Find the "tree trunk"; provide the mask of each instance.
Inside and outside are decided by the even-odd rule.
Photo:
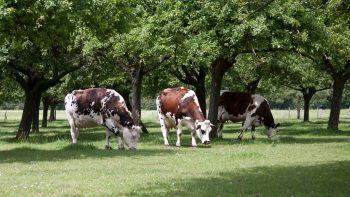
[[[40,96],[39,99],[36,100],[34,104],[35,104],[34,107],[34,113],[32,125],[32,132],[35,133],[39,133],[39,115],[40,107],[41,95],[38,96]]]
[[[297,119],[300,119],[301,103],[301,98],[298,94],[297,99]]]
[[[195,92],[197,96],[199,104],[205,118],[207,117],[206,114],[206,97],[205,80],[205,75],[207,74],[202,75],[204,76],[200,76],[198,80],[199,80],[197,84],[195,84]]]
[[[220,94],[222,79],[227,70],[233,66],[233,63],[227,60],[227,59],[220,58],[213,62],[213,63],[211,67],[211,92],[210,97],[209,112],[208,117],[212,124],[214,125],[210,134],[210,138],[216,138],[218,137],[217,130],[217,126],[218,106],[219,102]]]
[[[142,132],[146,134],[148,134],[148,131],[146,127],[142,124],[141,123],[141,89],[142,85],[143,75],[141,72],[141,66],[136,68],[135,69],[132,74],[132,103],[131,101],[132,109],[132,116],[135,124],[141,126],[142,128]]]
[[[43,105],[43,114],[42,123],[42,127],[45,128],[47,127],[47,123],[48,111],[50,104],[50,99],[47,97],[43,97],[42,101]]]
[[[338,128],[340,113],[342,97],[344,88],[346,81],[347,80],[338,79],[334,79],[333,86],[333,91],[331,105],[330,115],[328,123],[327,129],[333,129],[337,130]]]
[[[21,120],[20,125],[17,132],[16,137],[18,139],[25,139],[29,137],[29,135],[33,120],[33,118],[35,115],[37,108],[36,108],[38,101],[38,99],[40,104],[40,99],[41,93],[38,92],[40,91],[30,90],[26,90],[25,93],[25,99],[23,111]]]
[[[56,101],[52,101],[50,104],[50,114],[49,119],[48,121],[52,122],[50,121],[55,121],[56,119],[56,107],[57,103]]]
[[[310,88],[305,88],[302,90],[304,101],[304,122],[308,122],[309,120],[309,116],[310,102],[312,98],[316,92],[316,88],[314,87],[308,87]]]

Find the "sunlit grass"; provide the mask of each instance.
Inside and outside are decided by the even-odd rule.
[[[350,120],[345,112],[341,120],[340,131],[329,131],[325,129],[327,124],[327,117],[320,119],[314,119],[309,123],[302,123],[301,120],[282,118],[279,111],[274,111],[275,117],[281,124],[280,133],[272,140],[267,139],[261,127],[257,129],[257,139],[253,141],[248,131],[245,135],[243,141],[236,140],[239,133],[240,123],[225,125],[224,132],[224,139],[214,139],[209,147],[201,145],[196,149],[192,149],[189,133],[186,129],[182,138],[182,147],[178,149],[174,147],[176,139],[175,132],[171,132],[170,139],[171,147],[164,147],[154,110],[143,112],[142,117],[151,134],[142,136],[137,151],[121,150],[116,150],[116,139],[112,140],[114,149],[109,151],[104,150],[104,128],[84,129],[78,139],[78,143],[73,145],[70,138],[68,125],[63,112],[58,110],[58,121],[50,122],[48,128],[40,128],[40,134],[32,134],[28,141],[15,141],[14,138],[20,118],[9,119],[4,123],[0,110],[0,186],[1,196],[137,196],[348,196],[350,190],[348,186],[350,179]],[[11,112],[19,116],[20,112]]]

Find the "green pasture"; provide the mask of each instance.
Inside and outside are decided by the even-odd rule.
[[[65,118],[64,111],[57,111],[58,120],[49,124],[47,129],[40,128],[40,134],[32,134],[28,141],[15,141],[14,138],[21,115],[21,111],[8,111],[6,122],[4,118],[5,111],[0,111],[0,196],[7,196],[182,196],[295,196],[350,196],[350,117],[349,110],[343,109],[341,113],[340,131],[330,131],[326,129],[329,111],[324,110],[321,118],[317,118],[316,110],[311,111],[311,122],[304,123],[300,120],[295,119],[296,113],[292,112],[290,119],[287,111],[273,111],[275,118],[281,125],[280,131],[274,139],[267,139],[263,132],[263,128],[258,128],[255,141],[251,140],[250,133],[246,133],[243,141],[236,141],[239,132],[240,124],[228,124],[224,129],[224,139],[213,139],[210,146],[201,145],[196,149],[192,149],[189,133],[185,129],[182,139],[183,147],[179,149],[174,146],[176,140],[175,131],[171,132],[170,139],[171,147],[164,147],[155,111],[143,111],[142,118],[151,134],[141,136],[137,151],[116,150],[116,139],[111,140],[114,146],[114,150],[104,150],[104,131],[102,127],[82,130],[77,143],[72,146],[69,131],[69,127]]]

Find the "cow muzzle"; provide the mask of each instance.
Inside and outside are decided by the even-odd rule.
[[[207,141],[207,140],[203,142],[203,144],[208,145],[210,144],[210,141]]]
[[[134,147],[130,148],[128,149],[130,150],[136,150],[136,148]]]

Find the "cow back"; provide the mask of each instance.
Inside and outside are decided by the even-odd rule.
[[[102,99],[106,97],[106,95],[107,89],[103,88],[89,88],[91,89],[81,90],[74,90],[72,94],[76,97],[77,109],[76,113],[80,115],[89,115],[91,111],[91,110],[95,113],[100,114],[102,106],[101,101]]]
[[[252,94],[248,93],[240,92],[223,92],[220,97],[219,102],[219,106],[224,106],[224,107],[228,113],[234,116],[236,116],[244,114],[246,111],[248,106],[253,103]]]
[[[163,113],[165,113],[169,112],[173,114],[181,113],[179,107],[180,101],[183,97],[188,91],[188,89],[184,88],[175,88],[173,89],[169,88],[164,90],[160,93],[160,94],[159,98],[161,102],[161,109]]]
[[[169,112],[177,118],[181,118],[184,116],[190,117],[194,120],[204,121],[205,119],[202,112],[201,112],[197,97],[193,91],[186,88],[181,87],[179,88],[169,88],[162,91],[159,96],[161,110],[163,114],[169,113]]]

